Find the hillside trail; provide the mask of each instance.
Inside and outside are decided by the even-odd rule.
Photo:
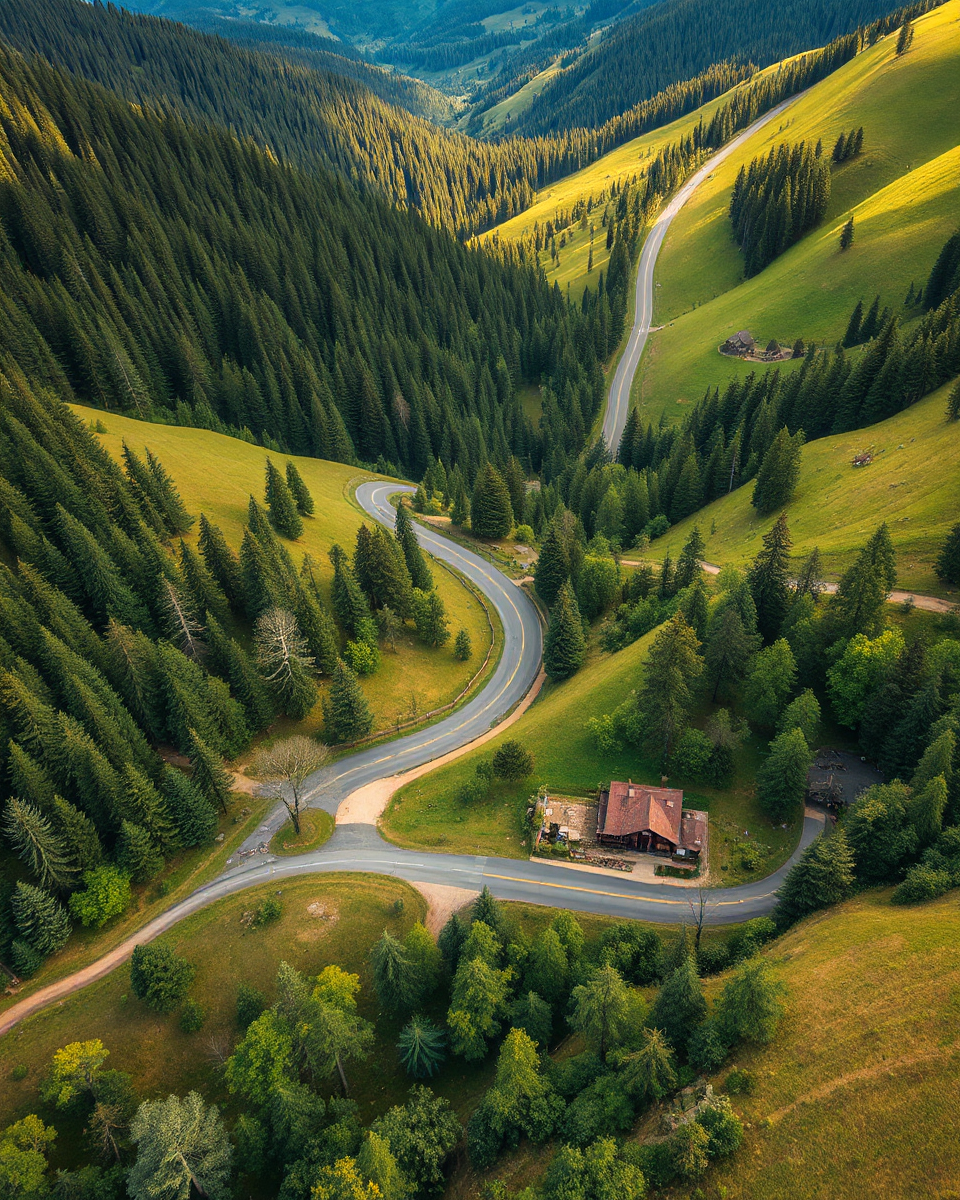
[[[956,602],[945,599],[903,590],[895,589],[888,594],[887,603],[905,603],[909,601],[918,609],[943,614],[950,613],[959,607]],[[702,561],[701,566],[707,574],[718,575],[722,569],[720,565]],[[820,591],[833,595],[837,590],[837,583],[819,582]],[[641,560],[620,559],[621,565],[635,567],[650,565]]]

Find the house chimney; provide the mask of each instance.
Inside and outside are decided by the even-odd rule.
[[[664,788],[668,785],[668,777],[662,774],[661,778],[661,782],[660,787]]]

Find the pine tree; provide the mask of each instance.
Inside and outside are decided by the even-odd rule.
[[[61,797],[54,796],[52,804],[52,814],[57,830],[62,838],[67,852],[79,871],[83,872],[97,867],[103,862],[104,852],[95,826],[87,815]]]
[[[919,847],[930,846],[940,834],[947,805],[948,797],[947,782],[942,774],[929,780],[922,789],[914,792],[908,808],[908,818],[917,832]]]
[[[507,485],[500,472],[488,461],[479,471],[475,485],[471,505],[471,529],[476,536],[489,539],[507,537],[513,525],[513,512]]]
[[[668,760],[674,745],[685,725],[693,700],[693,687],[703,670],[703,660],[698,652],[701,644],[679,611],[655,636],[645,663],[643,681],[637,700],[645,739],[651,751],[662,756],[664,763]]]
[[[658,993],[650,1012],[648,1022],[651,1028],[660,1030],[678,1053],[684,1054],[690,1038],[698,1025],[705,1020],[708,1010],[692,955],[667,978]]]
[[[396,511],[395,530],[396,539],[401,548],[413,588],[422,591],[430,591],[433,587],[433,579],[421,549],[406,505],[401,500],[397,505]]]
[[[695,526],[683,547],[678,557],[674,578],[674,582],[677,590],[682,590],[688,587],[698,578],[702,576],[702,563],[706,549],[699,527]]]
[[[371,529],[362,524],[358,530],[354,566],[354,574],[373,611],[388,605],[404,620],[412,613],[412,592],[411,579],[401,546],[378,524]]]
[[[764,456],[757,477],[751,500],[752,504],[762,515],[766,515],[789,503],[793,497],[799,477],[802,445],[804,440],[802,430],[791,436],[785,426],[779,432]]]
[[[562,541],[556,523],[551,525],[542,543],[534,570],[534,580],[537,593],[548,609],[553,607],[563,585],[569,577],[569,573]]]
[[[446,1037],[443,1031],[427,1018],[418,1015],[413,1017],[403,1029],[398,1039],[397,1047],[401,1062],[408,1075],[418,1079],[432,1076],[439,1070],[446,1058]]]
[[[315,509],[314,501],[294,462],[288,460],[286,464],[286,482],[296,504],[297,510],[301,517],[313,516]]]
[[[746,633],[741,616],[735,607],[731,605],[716,615],[711,623],[704,654],[708,675],[714,684],[711,702],[715,703],[722,684],[734,685],[744,678],[750,661],[756,649],[756,639]]]
[[[208,844],[214,837],[217,827],[217,817],[214,808],[189,778],[174,767],[167,766],[164,771],[161,788],[170,815],[176,826],[179,843],[187,848]]]
[[[160,499],[160,505],[169,530],[172,534],[183,534],[191,528],[195,519],[187,513],[181,498],[171,478],[153,453],[147,448],[146,453],[147,466],[153,479],[156,492]]]
[[[568,580],[561,586],[556,603],[551,611],[549,624],[544,642],[543,663],[546,674],[554,681],[562,681],[573,675],[582,666],[586,651],[586,644],[581,617],[574,592]]]
[[[346,555],[340,546],[335,544],[330,550],[329,555],[334,568],[334,576],[331,588],[331,596],[334,613],[339,623],[346,633],[355,638],[361,622],[370,618],[370,610],[365,597],[350,566]]]
[[[381,1008],[389,1014],[402,1013],[412,1008],[418,998],[419,991],[415,965],[406,952],[403,944],[385,930],[371,950],[370,960],[373,971],[374,986]]]
[[[754,560],[748,574],[749,587],[756,609],[758,630],[765,642],[770,643],[778,637],[784,618],[789,607],[790,592],[789,583],[789,551],[792,545],[785,514],[781,514],[774,525],[763,538],[763,547]]]
[[[203,739],[196,731],[191,731],[191,743],[189,755],[193,770],[192,783],[207,800],[225,812],[231,795],[232,779],[221,758]]]
[[[130,1127],[130,1138],[137,1147],[137,1158],[128,1175],[127,1190],[132,1200],[151,1200],[158,1195],[187,1196],[193,1192],[210,1200],[225,1200],[230,1194],[233,1151],[223,1122],[216,1107],[206,1105],[198,1092],[192,1091],[182,1098],[172,1094],[164,1099],[143,1102],[138,1108]]]
[[[795,815],[806,792],[808,771],[813,757],[801,728],[795,727],[778,735],[770,745],[769,753],[757,773],[757,796],[763,810],[773,822],[780,822]]]
[[[454,657],[459,661],[468,661],[472,655],[472,642],[469,633],[464,629],[460,629],[457,634],[454,643]]]
[[[948,419],[955,421],[960,419],[960,378],[949,394],[947,412]]]
[[[153,878],[163,866],[163,857],[147,831],[140,825],[126,820],[122,823],[116,851],[117,864],[135,882],[143,883]]]
[[[266,464],[265,502],[268,510],[270,523],[279,534],[292,540],[299,538],[303,532],[303,522],[293,495],[286,481],[274,464],[268,457]]]
[[[960,523],[954,525],[947,537],[939,553],[934,565],[935,574],[945,583],[955,585],[960,584]],[[960,394],[960,383],[955,390]]]
[[[230,549],[221,530],[210,522],[205,514],[201,514],[198,544],[206,567],[225,595],[233,608],[237,610],[242,606],[245,593],[240,563],[235,553]]]
[[[26,864],[43,888],[63,892],[74,883],[77,871],[77,864],[70,854],[64,839],[53,828],[50,821],[32,804],[11,797],[7,802],[3,824],[4,833],[20,859]]]
[[[427,593],[414,591],[413,600],[413,610],[414,622],[418,636],[425,644],[436,647],[446,644],[450,636],[449,625],[443,600],[437,591],[433,590]]]
[[[11,913],[19,938],[39,954],[45,957],[58,952],[66,943],[70,934],[70,924],[66,911],[49,892],[20,880],[16,885],[10,900]]]
[[[798,862],[791,868],[778,892],[778,903],[773,915],[780,928],[785,928],[813,912],[840,902],[850,894],[854,880],[854,858],[843,828],[837,828],[829,837],[823,833],[806,849]]]
[[[854,218],[852,214],[842,227],[839,241],[839,245],[841,252],[845,251],[853,244],[855,235]]]
[[[896,45],[896,55],[901,56],[906,53],[912,43],[914,36],[914,28],[911,20],[906,20],[900,28]]]
[[[373,717],[356,676],[342,659],[338,659],[328,692],[323,700],[324,726],[330,741],[336,743],[360,740],[372,730]]]

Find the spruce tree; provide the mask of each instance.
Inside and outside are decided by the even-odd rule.
[[[812,754],[802,730],[796,726],[778,735],[770,745],[769,753],[757,772],[757,796],[762,809],[773,822],[780,822],[796,814],[806,792],[808,771],[812,762]]]
[[[956,523],[951,530],[942,546],[934,565],[935,574],[945,583],[955,585],[960,584],[960,523]],[[960,396],[960,383],[958,383],[956,390]]]
[[[417,1000],[419,991],[416,975],[416,968],[401,942],[385,930],[370,952],[370,960],[373,971],[374,986],[381,1008],[388,1014],[402,1013],[411,1009]]]
[[[758,630],[765,642],[770,643],[778,637],[790,601],[789,574],[789,551],[792,545],[785,514],[781,514],[774,525],[763,538],[762,547],[750,568],[748,575],[749,588],[756,608]]]
[[[488,462],[478,472],[471,504],[471,529],[476,536],[489,539],[507,537],[513,525],[513,514],[508,487],[503,477],[492,463]]]
[[[646,743],[652,752],[662,757],[664,763],[668,760],[677,739],[684,728],[694,697],[693,688],[703,669],[703,660],[699,653],[700,642],[679,611],[663,626],[654,639],[644,666],[643,682],[637,700]]]
[[[948,400],[947,415],[950,420],[955,421],[960,419],[960,380],[959,378],[950,393]]]
[[[412,594],[411,577],[401,548],[396,540],[390,538],[382,526],[375,524],[371,530],[363,523],[358,530],[354,566],[354,574],[372,609],[377,610],[387,605],[404,620],[412,613]]]
[[[713,682],[711,701],[715,703],[722,685],[735,685],[743,679],[756,649],[756,638],[747,634],[739,611],[732,605],[715,615],[711,623],[704,653],[708,676]]]
[[[301,517],[313,516],[315,509],[314,501],[294,462],[288,460],[286,464],[286,482],[296,504],[297,510]]]
[[[454,643],[453,653],[455,658],[459,661],[468,661],[472,655],[472,642],[469,633],[464,629],[460,629],[457,634]]]
[[[147,448],[146,453],[147,466],[151,475],[169,531],[173,534],[183,534],[191,528],[195,519],[186,512],[185,507],[173,481],[157,457]]]
[[[846,251],[853,244],[855,234],[854,217],[851,215],[842,228],[839,240],[839,245],[841,252]]]
[[[561,586],[556,603],[551,611],[549,624],[544,642],[543,663],[547,676],[554,681],[562,681],[573,675],[582,666],[586,651],[586,644],[581,617],[574,592],[568,580]]]
[[[919,847],[930,846],[940,834],[948,799],[947,782],[942,774],[929,780],[922,789],[916,790],[911,798],[907,812],[909,820],[917,832]]]
[[[803,439],[802,430],[792,436],[784,426],[776,436],[763,458],[757,477],[751,500],[752,505],[764,516],[789,503],[793,497],[799,477]]]
[[[568,578],[569,574],[563,543],[557,526],[554,522],[550,527],[542,543],[534,570],[534,583],[538,596],[549,609],[555,604],[561,588]]]
[[[773,917],[780,928],[785,928],[813,912],[840,902],[850,894],[854,880],[854,858],[843,828],[837,828],[829,836],[822,834],[806,849],[800,859],[790,870],[778,891],[778,902]]]
[[[443,600],[437,591],[433,590],[427,593],[415,591],[413,597],[413,615],[418,637],[427,645],[437,647],[446,644],[450,636],[449,625]]]
[[[334,613],[340,625],[347,634],[355,638],[361,622],[370,618],[370,610],[365,597],[350,566],[346,554],[339,545],[334,544],[329,553],[334,569],[334,576],[331,588],[331,596]]]
[[[193,784],[207,800],[225,812],[231,795],[232,779],[224,764],[223,760],[204,740],[196,731],[191,731],[191,742],[189,755],[193,770],[192,780]]]
[[[360,740],[372,730],[373,717],[355,674],[342,659],[338,659],[328,692],[323,699],[324,727],[329,740],[336,743]]]
[[[52,816],[57,829],[72,860],[81,872],[96,868],[103,862],[104,852],[95,826],[88,816],[60,796],[54,796],[52,804]]]
[[[914,36],[914,29],[912,21],[908,19],[903,24],[900,29],[896,45],[896,55],[901,56],[906,53],[912,43]]]
[[[698,578],[702,576],[702,563],[706,549],[699,527],[695,526],[678,556],[674,578],[674,582],[678,591],[688,587]]]
[[[303,532],[303,522],[293,495],[286,481],[274,464],[268,457],[266,464],[265,500],[268,511],[270,523],[279,534],[292,540],[299,538]]]
[[[18,936],[37,953],[45,957],[59,951],[67,942],[70,932],[69,918],[66,911],[48,891],[19,880],[14,889],[10,901],[11,912]]]
[[[426,1017],[416,1015],[404,1027],[398,1039],[397,1048],[401,1062],[408,1075],[416,1079],[426,1078],[435,1075],[447,1057],[445,1033]]]
[[[218,584],[233,608],[237,610],[242,606],[245,594],[239,559],[229,547],[221,530],[210,522],[205,514],[201,514],[198,544],[207,569]]]
[[[648,1023],[651,1028],[660,1030],[678,1053],[685,1054],[688,1043],[697,1026],[703,1022],[707,1015],[707,1007],[692,955],[665,980],[659,991],[649,1014]]]
[[[7,802],[3,824],[4,833],[18,856],[36,877],[42,887],[59,892],[67,890],[74,883],[78,867],[61,835],[54,829],[46,816],[32,804],[12,796]]]
[[[163,865],[163,857],[147,831],[143,826],[126,820],[122,823],[116,851],[117,864],[135,882],[141,883],[149,881],[159,872]]]
[[[166,766],[164,770],[161,788],[170,815],[176,826],[179,843],[185,847],[193,847],[208,844],[214,837],[217,827],[217,817],[214,808],[201,792],[185,774],[171,766]]]
[[[395,525],[395,537],[401,548],[413,588],[423,591],[430,591],[433,587],[433,579],[416,536],[415,530],[407,507],[402,500],[397,503]]]

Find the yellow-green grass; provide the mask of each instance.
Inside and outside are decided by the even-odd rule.
[[[222,529],[231,545],[240,547],[250,494],[262,500],[267,450],[206,430],[151,424],[75,405],[75,411],[86,420],[101,422],[107,431],[100,439],[112,455],[119,457],[124,440],[141,454],[145,445],[155,452],[173,477],[191,514],[203,512]],[[451,647],[429,648],[418,642],[409,624],[397,642],[397,652],[384,648],[380,670],[361,682],[379,731],[413,716],[413,696],[420,714],[452,701],[466,686],[482,662],[492,639],[485,608],[480,599],[454,574],[434,562],[434,578],[447,610],[452,632],[464,627],[471,637],[475,655],[465,664],[454,658]],[[337,541],[351,554],[359,526],[373,521],[352,500],[353,488],[362,481],[378,477],[353,467],[311,458],[291,456],[315,500],[316,516],[304,520],[304,533],[296,543],[286,543],[297,565],[305,552],[312,556],[325,587],[333,576],[327,551]],[[320,729],[320,706],[297,728]],[[282,468],[287,456],[271,455]],[[186,540],[196,541],[197,525]]]
[[[550,65],[531,79],[515,92],[485,112],[482,119],[482,133],[488,135],[502,131],[512,120],[529,109],[535,99],[547,84],[559,72],[557,65]]]
[[[708,1195],[727,1195],[730,1200],[859,1200],[866,1192],[875,1197],[952,1198],[960,1188],[960,1125],[954,1118],[954,1101],[960,1081],[960,915],[956,892],[932,903],[905,909],[892,906],[886,891],[869,893],[801,924],[764,952],[788,988],[787,1015],[772,1045],[737,1051],[735,1062],[755,1076],[754,1093],[732,1100],[747,1126],[745,1143],[736,1155],[712,1170],[702,1185]]]
[[[265,885],[225,899],[176,926],[163,939],[198,968],[190,993],[206,1010],[206,1022],[198,1034],[181,1033],[176,1014],[159,1015],[150,1011],[130,992],[128,964],[22,1023],[0,1041],[0,1129],[29,1111],[39,1111],[62,1132],[56,1148],[62,1161],[82,1151],[76,1118],[45,1108],[38,1099],[37,1088],[55,1050],[72,1041],[99,1038],[111,1052],[107,1066],[129,1072],[140,1095],[147,1098],[195,1089],[224,1106],[231,1120],[237,1110],[215,1066],[240,1037],[235,1020],[236,994],[241,981],[256,987],[272,1002],[277,966],[285,960],[310,977],[332,963],[360,976],[359,1010],[364,1017],[376,1023],[376,1042],[368,1060],[348,1066],[352,1097],[359,1103],[361,1120],[370,1121],[394,1103],[403,1103],[410,1083],[397,1060],[395,1045],[401,1022],[379,1014],[368,958],[370,948],[385,928],[399,938],[427,913],[423,896],[407,883],[386,877],[343,873],[284,881],[281,893],[283,912],[278,922],[254,929],[249,920],[260,902],[276,895],[276,886]],[[454,1059],[430,1084],[466,1117],[492,1080],[493,1061],[469,1064]],[[510,903],[507,907],[530,938],[557,916],[558,909]],[[585,932],[587,955],[592,955],[598,938],[612,922],[600,916],[576,914]],[[432,1006],[433,1017],[443,1020],[443,995]],[[11,1073],[19,1064],[28,1067],[24,1080],[14,1080]],[[729,929],[710,929],[706,937],[723,938]],[[649,926],[665,937],[671,928]]]
[[[270,843],[270,852],[279,855],[300,855],[316,849],[328,841],[334,830],[336,824],[332,815],[321,809],[311,809],[300,814],[300,830],[299,835],[289,820],[273,837]]]
[[[670,227],[656,270],[656,320],[667,327],[651,337],[633,392],[645,419],[676,418],[709,387],[759,367],[718,355],[716,348],[731,332],[748,327],[760,342],[776,338],[790,345],[796,338],[830,344],[841,336],[857,299],[881,293],[886,303],[899,306],[911,283],[922,284],[939,250],[956,225],[960,202],[960,126],[955,115],[960,103],[960,3],[953,0],[916,22],[915,42],[906,56],[895,56],[895,36],[879,42],[798,99],[779,121],[762,129],[703,183]],[[828,155],[839,132],[863,125],[865,150],[859,157],[833,170],[831,199],[823,223],[754,278],[742,282],[742,258],[733,241],[727,212],[731,190],[740,166],[778,143],[822,140]],[[855,243],[845,254],[838,251],[839,230],[851,214],[855,221]]]
[[[948,530],[960,519],[960,424],[945,419],[948,385],[896,416],[863,430],[816,440],[803,447],[798,488],[786,510],[796,562],[819,546],[827,576],[835,578],[851,563],[862,544],[882,521],[887,521],[897,558],[898,587],[924,594],[951,595],[931,569]],[[752,482],[723,497],[677,525],[650,546],[649,556],[660,560],[668,551],[674,558],[696,524],[706,541],[706,559],[712,563],[743,565],[759,551],[762,537],[774,518],[759,516],[751,504]],[[875,458],[870,466],[856,468],[851,464],[855,454],[870,450]]]
[[[34,976],[25,981],[16,995],[0,995],[0,1012],[46,986],[96,961],[174,904],[220,873],[231,854],[257,828],[268,806],[268,801],[246,794],[234,793],[227,813],[220,818],[220,829],[225,839],[212,850],[207,847],[182,851],[168,861],[160,875],[148,884],[134,887],[132,903],[126,912],[99,930],[76,926],[65,948],[45,962]],[[19,880],[32,878],[22,863],[8,850],[0,858],[0,877],[11,884]]]
[[[383,834],[399,846],[523,858],[531,854],[525,819],[527,800],[542,786],[557,793],[586,796],[615,778],[660,783],[660,767],[631,746],[617,753],[601,752],[587,728],[587,719],[613,711],[641,682],[642,665],[655,632],[612,655],[593,650],[587,664],[572,679],[560,684],[547,684],[542,695],[522,717],[485,746],[408,784],[396,794],[380,822]],[[736,777],[730,789],[714,789],[674,777],[670,785],[685,788],[690,804],[709,810],[711,821],[710,864],[712,882],[735,883],[765,876],[790,854],[800,835],[799,819],[785,829],[771,826],[756,804],[753,781],[762,743],[751,737],[739,751]],[[465,806],[456,800],[457,789],[475,773],[476,763],[509,739],[522,742],[534,756],[534,773],[519,785],[496,781],[487,799]],[[749,867],[742,859],[744,841],[758,848],[759,858]]]

